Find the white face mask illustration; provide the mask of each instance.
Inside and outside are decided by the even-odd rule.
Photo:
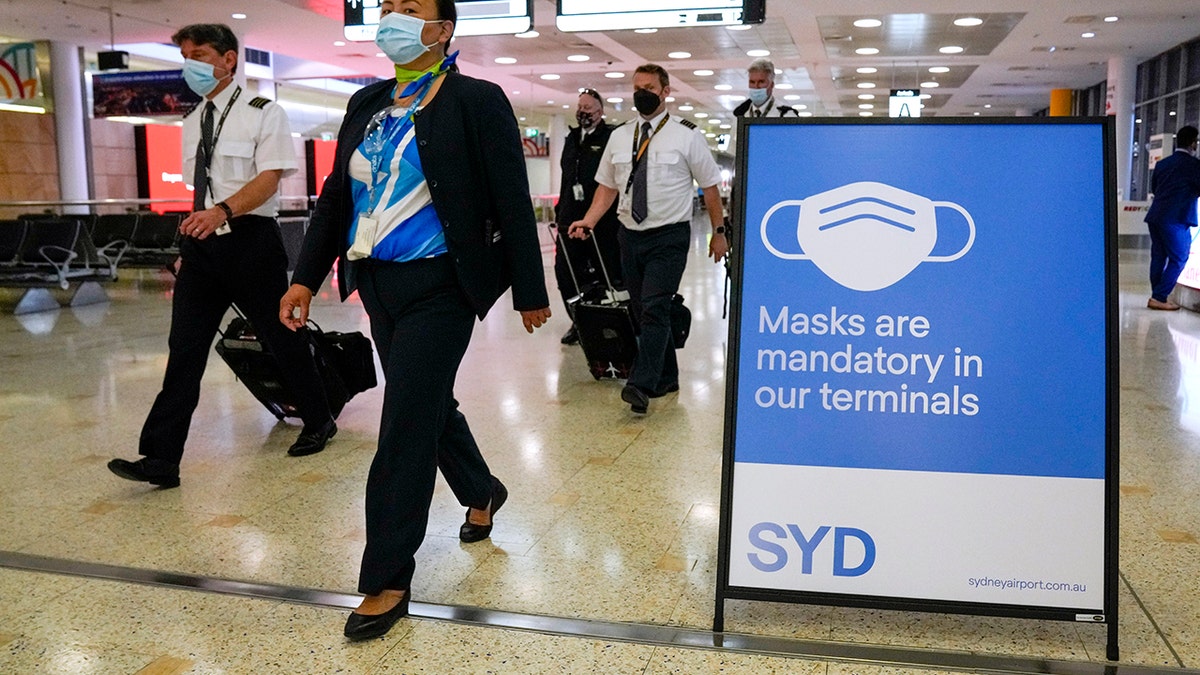
[[[802,199],[777,202],[762,218],[761,235],[765,247],[776,257],[791,260],[810,260],[831,279],[844,287],[860,291],[875,291],[891,286],[905,277],[923,262],[947,262],[959,259],[969,251],[975,239],[975,227],[972,217],[963,207],[951,202],[938,202],[879,182],[856,182]],[[970,232],[965,245],[957,253],[947,256],[930,256],[938,236],[937,207],[955,209],[966,219]],[[802,253],[783,253],[769,241],[768,223],[775,212],[789,206],[801,206],[796,238]]]

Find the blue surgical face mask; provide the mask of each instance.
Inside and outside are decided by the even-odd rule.
[[[203,97],[212,92],[218,85],[222,78],[215,77],[215,67],[211,64],[191,59],[185,59],[183,70],[183,76],[187,85],[197,94]]]
[[[755,106],[762,106],[767,102],[769,97],[767,88],[749,88],[749,98]]]
[[[384,16],[379,22],[375,43],[380,49],[393,63],[401,65],[410,63],[429,51],[437,42],[426,46],[422,41],[421,34],[426,23],[441,23],[441,20],[428,21],[396,12]]]

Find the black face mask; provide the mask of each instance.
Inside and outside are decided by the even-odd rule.
[[[581,128],[586,130],[591,128],[596,125],[599,117],[598,115],[594,116],[583,111],[577,111],[576,116],[577,121]]]
[[[648,116],[657,110],[661,104],[661,98],[653,92],[645,89],[639,89],[634,92],[634,107],[644,116]]]

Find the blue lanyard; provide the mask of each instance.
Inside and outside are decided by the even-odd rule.
[[[388,175],[381,172],[386,148],[397,146],[400,142],[395,138],[400,131],[405,128],[432,85],[435,78],[431,72],[422,77],[425,81],[411,103],[402,115],[395,115],[398,106],[388,106],[374,115],[368,125],[364,134],[363,149],[371,165],[371,177],[368,184],[369,192],[369,204],[368,215],[374,214],[382,197],[379,188],[386,182]]]

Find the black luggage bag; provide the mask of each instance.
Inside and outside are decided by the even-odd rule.
[[[279,420],[289,417],[300,418],[292,395],[282,383],[279,364],[267,346],[255,334],[248,320],[234,307],[238,314],[228,325],[215,346],[216,351],[248,390]],[[351,333],[324,332],[315,325],[301,329],[307,336],[319,374],[322,380],[332,415],[336,418],[350,399],[357,394],[376,385],[373,350],[369,339],[357,332]]]
[[[597,250],[597,257],[606,285],[598,288],[581,289],[571,261],[564,246],[564,257],[577,291],[576,299],[572,306],[573,319],[589,369],[594,379],[628,379],[637,355],[637,328],[630,304],[628,292],[616,290],[612,283],[594,236],[590,236]]]

